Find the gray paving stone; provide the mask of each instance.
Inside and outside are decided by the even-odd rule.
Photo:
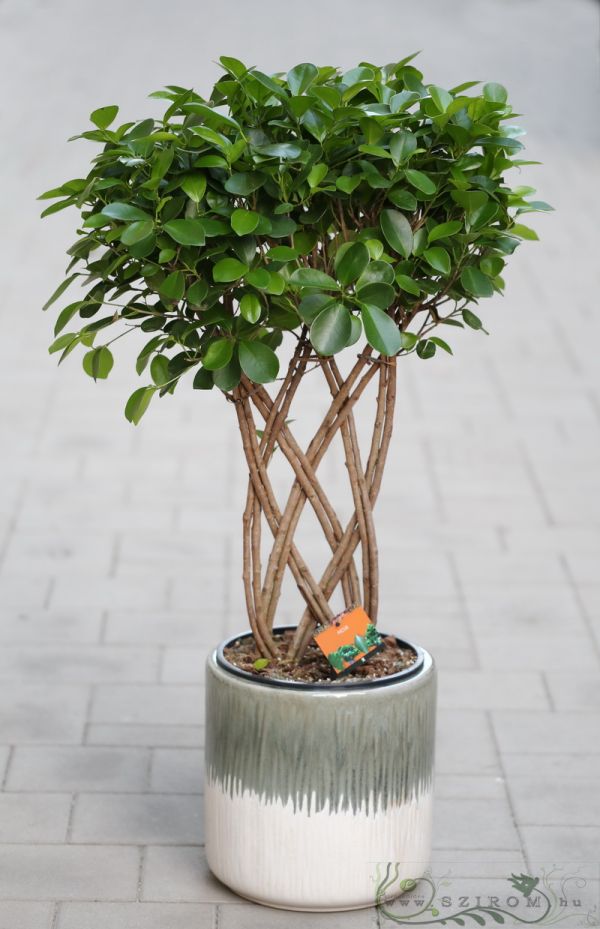
[[[437,774],[435,780],[435,796],[441,799],[504,799],[506,794],[505,778],[499,776],[471,775],[466,774],[454,775]]]
[[[505,709],[551,709],[541,673],[527,671],[517,672],[504,670],[492,671],[466,670],[455,671],[445,669],[440,672],[439,681],[440,690],[439,694],[440,704],[447,709],[469,709],[475,706],[482,709],[500,708]]]
[[[481,799],[459,798],[446,799],[439,797],[435,801],[434,822],[434,844],[436,848],[467,849],[482,849],[514,850],[519,848],[519,838],[511,817],[510,808],[506,798],[494,799],[489,798]]]
[[[129,682],[152,682],[157,679],[159,663],[158,650],[140,647],[135,648],[96,646],[91,647],[63,645],[59,648],[47,646],[41,647],[4,646],[0,652],[0,681],[17,681],[26,680],[33,683],[37,680],[47,682],[103,683],[124,681]]]
[[[441,709],[438,713],[436,736],[436,769],[440,774],[465,775],[501,775],[501,770],[489,723],[484,712],[473,710],[447,710]]]
[[[238,906],[224,904],[219,909],[219,923],[220,929],[255,929],[282,929],[283,925],[297,929],[375,929],[378,925],[378,917],[375,909],[367,909],[336,913],[303,913],[286,911],[284,915],[281,911],[262,906],[249,904]]]
[[[518,821],[524,825],[543,825],[600,826],[600,797],[597,778],[579,778],[574,782],[570,777],[558,778],[539,773],[537,777],[512,777],[509,782],[509,790]]]
[[[202,688],[189,685],[149,685],[145,686],[125,685],[106,686],[101,685],[96,690],[91,712],[91,721],[98,723],[106,723],[166,725],[172,723],[179,725],[200,725],[204,717],[204,693]]]
[[[35,572],[44,573],[54,576],[62,572],[85,574],[105,573],[109,570],[114,542],[113,533],[87,532],[76,526],[70,531],[27,531],[20,527],[12,537],[3,561],[7,571],[18,571],[25,565]]]
[[[0,589],[0,614],[3,615],[17,611],[23,611],[36,610],[44,608],[52,587],[51,577],[47,575],[34,575],[30,573],[3,574]]]
[[[0,849],[0,900],[55,900],[83,899],[136,900],[139,864],[139,849],[107,846],[31,845],[2,845]]]
[[[198,684],[203,682],[205,678],[206,659],[212,649],[182,648],[165,648],[160,678],[163,683],[189,683]]]
[[[60,610],[78,608],[84,610],[91,609],[114,610],[129,608],[140,610],[147,609],[155,609],[166,602],[168,586],[166,576],[159,576],[147,571],[144,575],[144,582],[140,583],[139,578],[122,577],[106,579],[102,577],[58,577],[52,591],[48,606],[53,610]]]
[[[102,791],[141,791],[147,787],[150,756],[148,751],[138,748],[61,747],[19,747],[15,749],[6,786],[8,790],[23,791],[70,791],[79,792]]]
[[[7,743],[79,743],[83,735],[89,692],[87,687],[73,685],[49,686],[41,684],[24,684],[14,683],[0,683],[0,704],[2,711],[0,718],[0,742]]]
[[[63,842],[66,837],[71,805],[71,796],[67,793],[56,793],[20,794],[0,793],[0,843],[28,843]]]
[[[598,865],[598,849],[600,845],[600,826],[550,825],[528,825],[522,827],[521,831],[526,851],[530,860],[563,863],[574,861]]]
[[[600,671],[600,663],[588,633],[580,635],[548,634],[541,637],[537,633],[523,632],[519,635],[518,645],[503,632],[482,636],[475,632],[483,668],[496,668],[500,670],[508,666],[525,670],[563,671],[567,668],[577,666],[584,671]]]
[[[185,796],[118,794],[82,794],[77,797],[72,828],[72,841],[79,843],[134,844],[201,844],[203,840],[202,816],[203,810],[202,798],[197,795]]]
[[[431,858],[433,877],[451,880],[450,888],[455,879],[467,879],[468,883],[464,889],[460,887],[461,894],[466,890],[469,894],[472,889],[470,885],[473,879],[477,880],[481,878],[492,879],[503,877],[508,873],[519,873],[527,866],[520,846],[513,849],[506,850],[498,849],[478,849],[469,851],[462,848],[455,848],[433,849]],[[458,889],[455,885],[454,892]]]
[[[120,746],[179,747],[198,747],[204,745],[204,727],[200,726],[160,725],[126,724],[122,725],[100,724],[90,724],[87,730],[87,741],[89,745]]]
[[[10,748],[7,746],[0,746],[0,784],[2,784],[4,780],[8,762],[10,755]]]
[[[54,906],[52,903],[14,902],[0,902],[0,929],[50,929],[52,923]]]
[[[578,670],[577,674],[573,675],[557,672],[546,672],[545,676],[554,705],[559,710],[600,711],[600,674],[594,673],[588,673]]]
[[[555,753],[517,754],[513,753],[503,753],[502,760],[504,770],[509,778],[521,776],[536,777],[542,774],[547,777],[576,779],[581,778],[600,778],[600,754],[574,754],[567,752],[563,754]]]
[[[521,585],[479,590],[466,594],[466,600],[474,631],[480,636],[498,634],[498,629],[511,639],[524,633],[537,636],[539,640],[548,635],[563,635],[566,627],[570,634],[586,635],[587,628],[571,589],[563,577],[563,587],[554,585],[549,589],[539,584]],[[541,539],[544,533],[539,533]]]
[[[203,767],[203,751],[191,749],[154,749],[151,772],[151,789],[161,793],[200,793],[203,789],[204,772]]]
[[[208,649],[216,645],[216,635],[214,627],[202,622],[199,617],[197,611],[190,610],[186,611],[173,609],[158,612],[154,610],[129,610],[109,613],[106,628],[106,641],[110,643],[133,644],[143,641],[148,644],[198,646],[203,646]]]
[[[168,904],[140,903],[67,903],[61,905],[56,929],[193,929],[214,929],[215,912],[213,906],[184,903]]]
[[[33,610],[23,611],[15,610],[12,614],[4,613],[0,625],[0,641],[14,645],[31,644],[37,645],[63,643],[69,644],[84,643],[94,643],[99,640],[102,618],[100,610],[55,612],[47,610]]]
[[[569,753],[595,754],[600,753],[600,741],[597,736],[600,729],[600,714],[590,713],[564,712],[560,714],[498,710],[492,712],[492,719],[501,752],[534,753]]]
[[[144,861],[142,899],[152,901],[187,901],[197,903],[211,903],[215,904],[232,902],[239,903],[244,902],[212,875],[207,866],[204,848],[151,846],[147,848]]]

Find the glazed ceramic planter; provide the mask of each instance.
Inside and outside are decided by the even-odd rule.
[[[226,643],[209,657],[206,690],[206,846],[209,866],[216,877],[242,896],[267,905],[291,909],[326,911],[373,906],[376,894],[378,865],[400,862],[400,877],[418,878],[429,864],[432,812],[432,789],[436,685],[434,664],[429,654],[418,648],[415,666],[391,677],[364,684],[317,685],[263,681],[232,666],[222,655]]]

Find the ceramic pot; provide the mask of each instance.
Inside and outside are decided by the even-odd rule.
[[[234,667],[224,658],[224,647],[241,636],[234,636],[208,657],[206,692],[206,845],[208,864],[215,876],[237,893],[256,902],[287,909],[326,911],[372,906],[376,898],[378,876],[389,862],[400,863],[400,878],[420,878],[430,860],[436,680],[432,656],[416,646],[416,665],[398,674],[368,683],[305,684],[263,680]]]

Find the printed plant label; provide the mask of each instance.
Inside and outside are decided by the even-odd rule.
[[[347,672],[358,663],[363,661],[383,647],[383,642],[376,628],[363,608],[359,606],[341,613],[333,620],[331,624],[323,629],[314,636],[315,641],[335,671],[337,676]]]

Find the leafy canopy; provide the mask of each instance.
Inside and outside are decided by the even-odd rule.
[[[286,331],[309,340],[318,355],[332,355],[362,339],[382,355],[416,352],[423,360],[451,347],[432,331],[441,326],[484,328],[470,306],[502,289],[504,262],[522,240],[538,236],[518,220],[521,213],[551,209],[545,202],[528,200],[534,189],[507,185],[506,171],[527,163],[520,158],[522,130],[504,124],[513,114],[502,85],[468,82],[450,90],[424,82],[411,57],[384,67],[364,63],[344,73],[333,67],[299,64],[286,73],[269,76],[228,56],[220,59],[224,72],[207,100],[193,91],[172,85],[151,95],[168,103],[162,118],[114,125],[119,107],[106,105],[90,114],[94,128],[78,136],[101,144],[87,178],[73,179],[41,195],[55,201],[42,216],[75,205],[81,220],[65,278],[44,307],[55,303],[74,280],[85,286],[83,296],[60,311],[50,352],[60,352],[60,361],[81,344],[84,370],[93,378],[107,378],[113,366],[112,341],[136,329],[150,336],[137,358],[138,375],[149,369],[152,383],[135,391],[126,404],[126,417],[137,424],[154,394],[172,393],[182,375],[192,371],[194,388],[232,391],[243,374],[256,384],[275,380],[280,372],[277,352]]]

